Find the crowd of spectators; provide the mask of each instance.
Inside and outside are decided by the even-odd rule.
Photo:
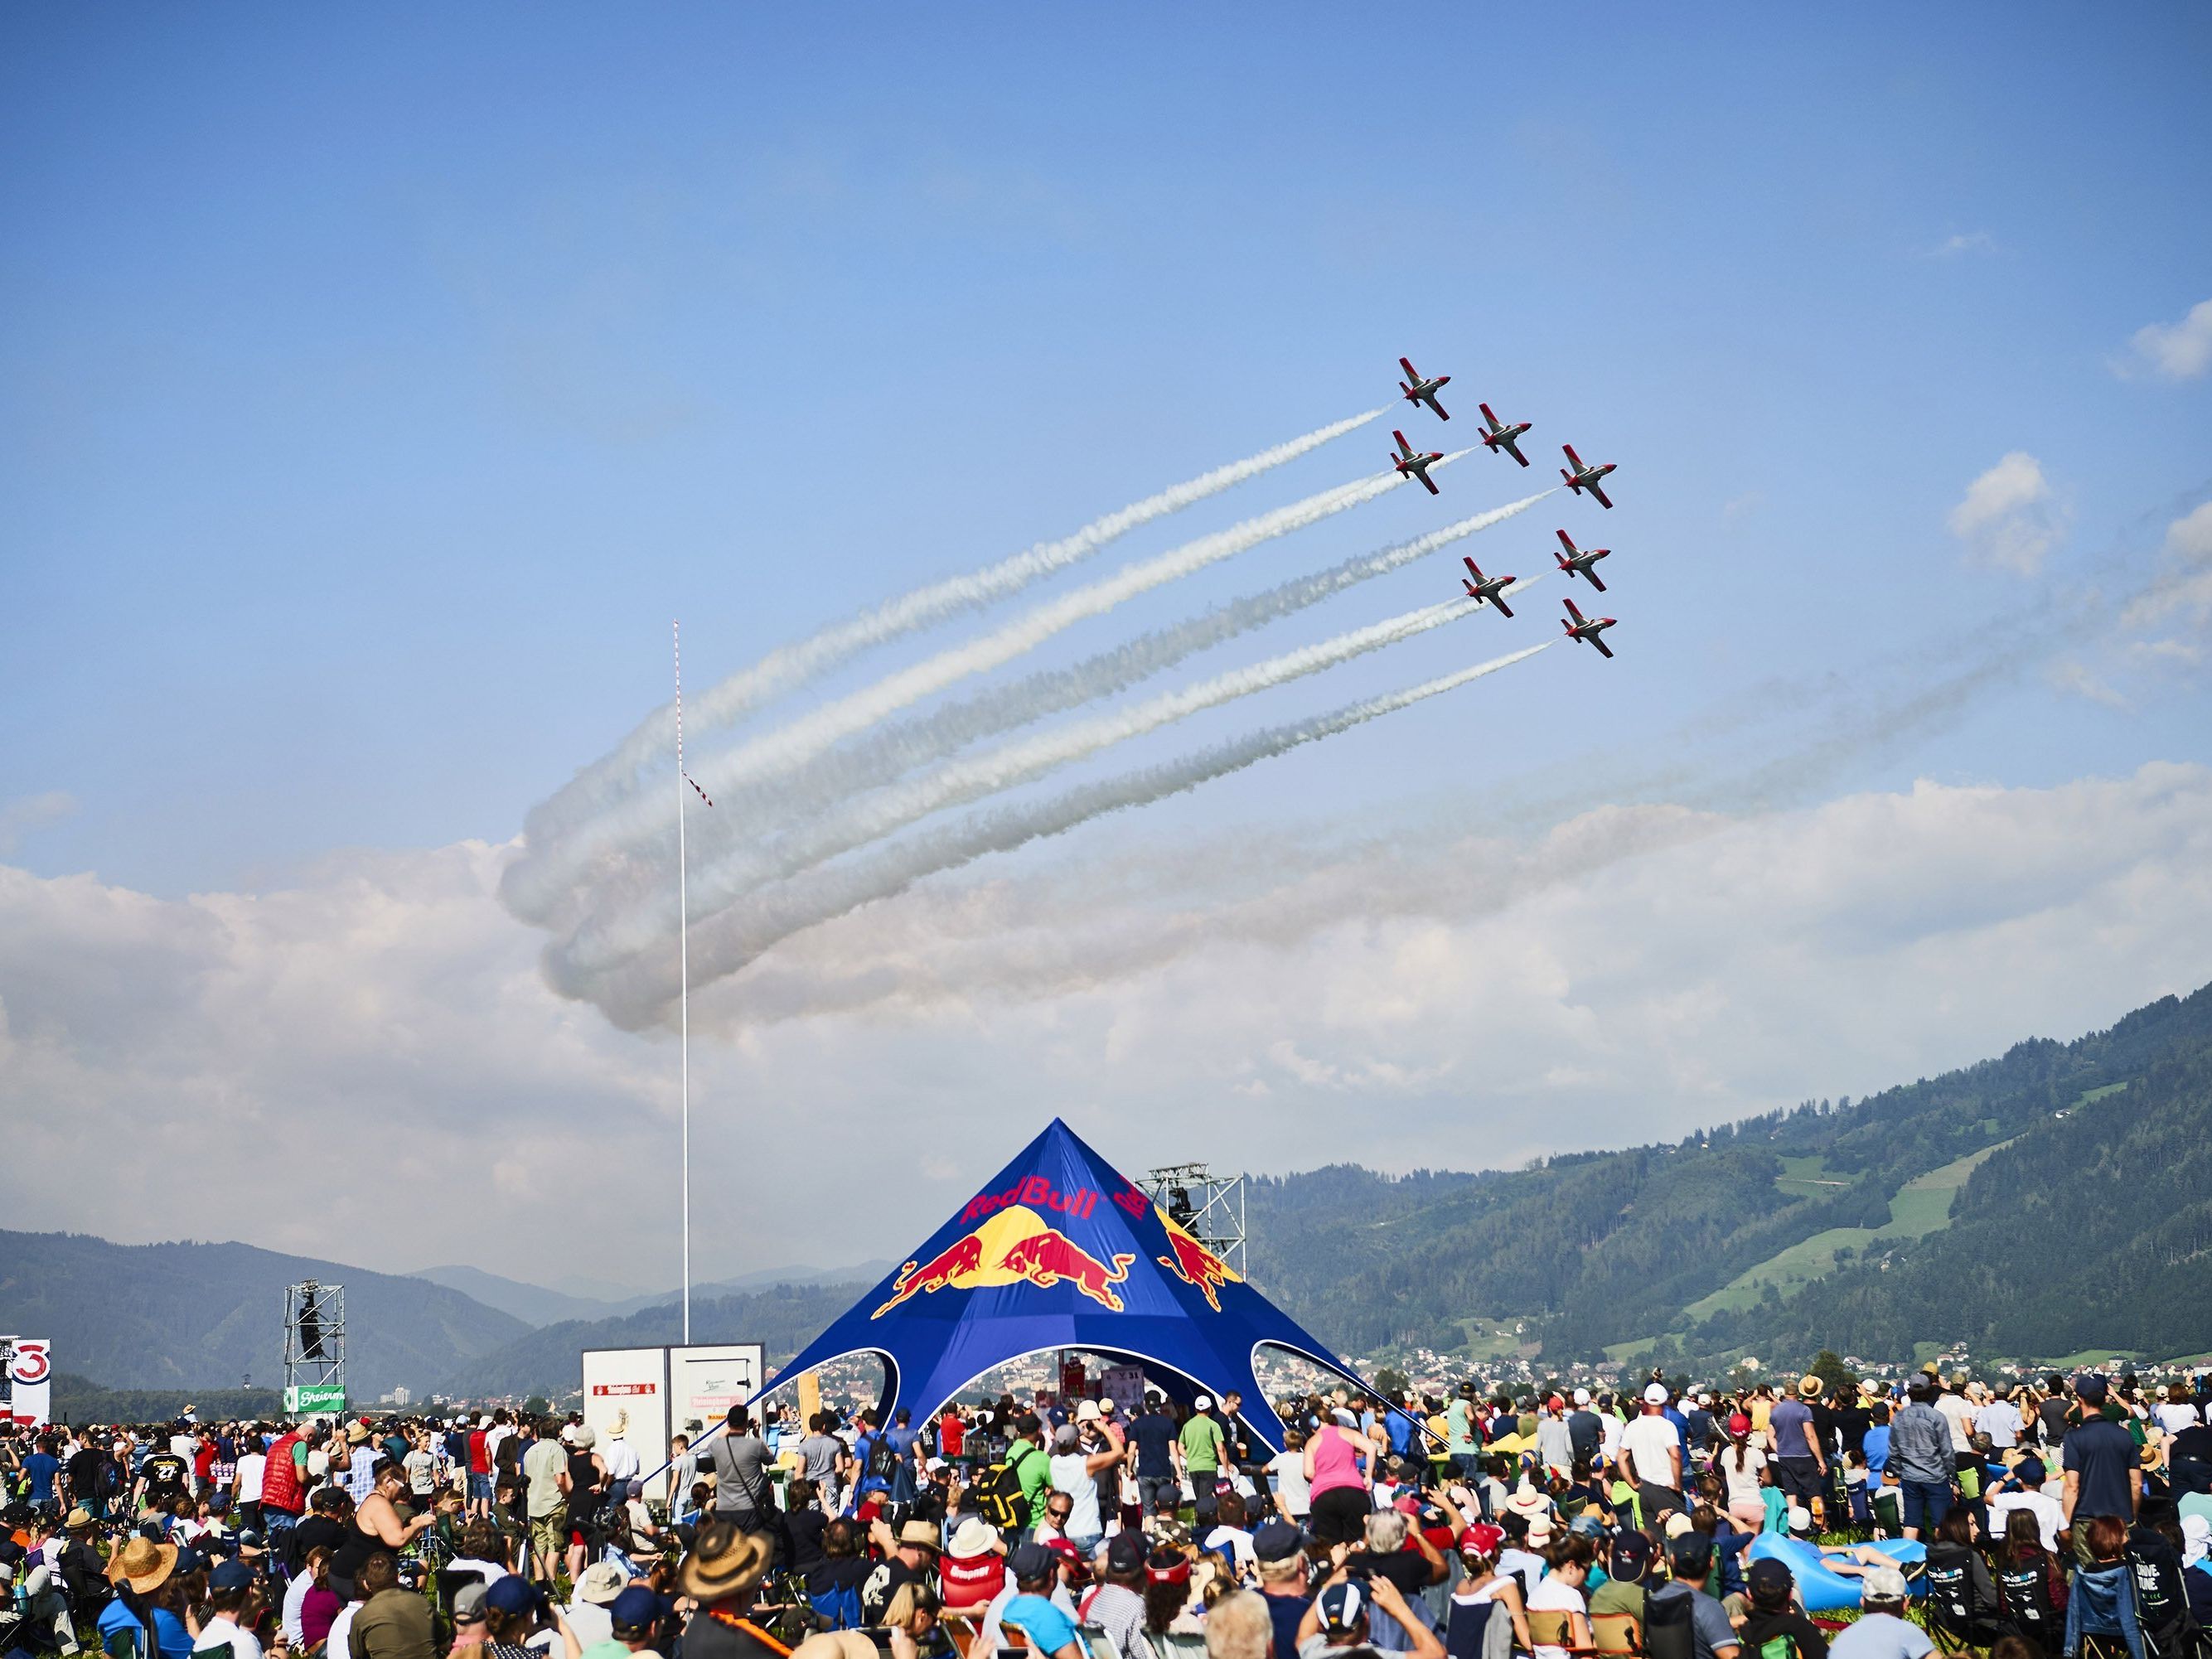
[[[709,1434],[641,1449],[628,1427],[501,1410],[453,1418],[58,1428],[0,1437],[6,1659],[104,1650],[122,1659],[422,1659],[483,1647],[485,1659],[752,1659],[804,1649],[807,1659],[997,1659],[1012,1650],[1063,1659],[1333,1659],[1367,1651],[1438,1658],[1919,1659],[1936,1644],[1992,1650],[1996,1659],[2201,1659],[2212,1614],[2212,1381],[2057,1375],[1996,1388],[1930,1365],[1902,1387],[1810,1375],[1770,1387],[1700,1389],[1659,1377],[1620,1393],[1559,1388],[1378,1398],[1343,1388],[1262,1405],[1266,1433],[1238,1395],[958,1401],[919,1425],[908,1412],[732,1413]],[[1849,1613],[1807,1607],[1798,1574],[1812,1571],[1857,1589]]]

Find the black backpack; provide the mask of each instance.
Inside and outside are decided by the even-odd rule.
[[[868,1474],[872,1478],[889,1481],[896,1476],[901,1460],[897,1452],[881,1434],[873,1437],[872,1445],[866,1466]]]
[[[985,1468],[975,1490],[978,1508],[986,1521],[1000,1529],[1024,1528],[1030,1524],[1030,1505],[1024,1493],[1020,1471],[1029,1457],[1046,1455],[1040,1448],[1030,1447],[1018,1462],[998,1461]]]

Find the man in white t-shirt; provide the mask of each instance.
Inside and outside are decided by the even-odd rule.
[[[1681,1510],[1684,1450],[1679,1432],[1662,1413],[1669,1395],[1664,1386],[1654,1381],[1644,1390],[1643,1413],[1622,1431],[1620,1456],[1629,1466],[1640,1496],[1647,1525],[1662,1514]]]
[[[205,1620],[193,1644],[194,1653],[226,1650],[233,1659],[263,1659],[263,1648],[252,1630],[259,1607],[256,1576],[252,1567],[242,1561],[228,1560],[216,1565],[209,1577]]]
[[[267,1460],[258,1431],[250,1428],[242,1437],[235,1472],[235,1497],[244,1524],[258,1530],[263,1526],[261,1504]]]
[[[2036,1516],[2044,1548],[2055,1553],[2065,1523],[2061,1504],[2042,1491],[2048,1473],[2039,1458],[2026,1457],[2016,1466],[2005,1486],[1989,1496],[1990,1528],[1993,1539],[2002,1540],[2011,1510],[2024,1510]]]

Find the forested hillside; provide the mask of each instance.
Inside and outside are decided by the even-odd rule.
[[[1964,1336],[2022,1355],[2065,1354],[2092,1342],[2158,1352],[2212,1347],[2211,1244],[2212,987],[2184,999],[2167,998],[2077,1042],[2026,1041],[1997,1059],[1856,1102],[1822,1103],[1716,1128],[1675,1144],[1558,1158],[1528,1170],[1476,1176],[1428,1172],[1395,1180],[1344,1166],[1251,1184],[1254,1279],[1305,1322],[1353,1352],[1398,1343],[1457,1348],[1466,1318],[1525,1321],[1547,1359],[1597,1358],[1606,1348],[1671,1334],[1654,1355],[1706,1360],[1748,1347],[1779,1357],[1831,1346],[1883,1354]],[[1809,1283],[1785,1296],[1775,1262],[1795,1253]],[[2067,1259],[2077,1237],[2101,1261],[2077,1272]],[[1947,1169],[1962,1183],[1954,1206],[1941,1179]],[[2100,1283],[2112,1271],[2133,1275],[2124,1289]]]

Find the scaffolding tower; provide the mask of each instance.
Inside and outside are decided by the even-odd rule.
[[[309,1279],[289,1285],[285,1291],[283,1366],[288,1400],[326,1398],[328,1389],[343,1391],[345,1380],[345,1334],[344,1286]]]
[[[1240,1277],[1249,1279],[1244,1176],[1215,1176],[1204,1162],[1194,1162],[1152,1169],[1141,1184],[1158,1206],[1209,1249],[1224,1259]]]

